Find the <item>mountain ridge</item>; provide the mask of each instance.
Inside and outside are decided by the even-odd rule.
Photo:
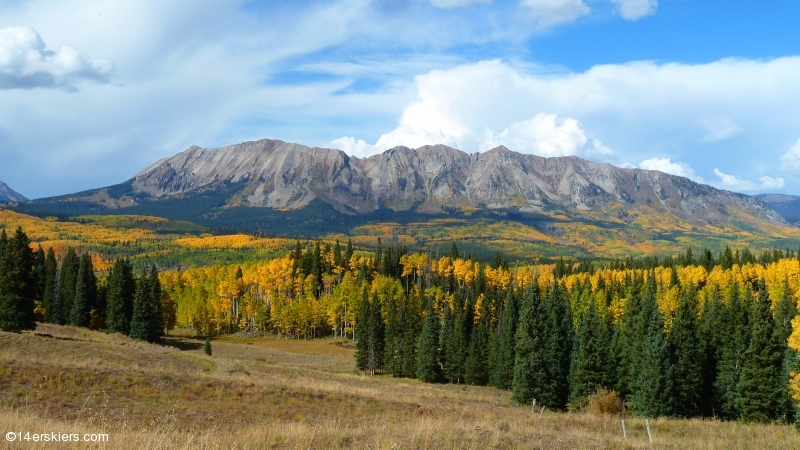
[[[2,181],[0,181],[0,201],[22,202],[29,200],[24,196],[15,191]]]

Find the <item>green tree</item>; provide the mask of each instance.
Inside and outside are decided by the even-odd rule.
[[[58,304],[56,299],[57,289],[57,281],[58,268],[57,263],[53,249],[50,247],[47,252],[44,265],[45,285],[44,291],[42,295],[42,307],[44,311],[44,320],[50,323],[54,323],[53,314],[54,316],[54,306]]]
[[[210,338],[208,337],[206,337],[204,347],[204,353],[209,356],[212,356],[212,351]]]
[[[481,316],[480,322],[472,333],[465,361],[465,368],[464,379],[466,383],[476,385],[487,385],[489,376],[488,369],[489,331],[489,318],[488,311],[484,311]]]
[[[130,327],[133,311],[133,306],[136,289],[136,282],[133,274],[133,270],[132,266],[128,260],[124,258],[120,258],[115,261],[108,276],[107,282],[108,286],[106,305],[106,316],[105,325],[108,330],[119,332],[127,335],[130,331]]]
[[[588,310],[581,316],[577,330],[571,363],[569,382],[570,386],[570,395],[569,400],[572,405],[578,405],[588,396],[594,392],[600,387],[608,387],[607,372],[609,345],[606,326],[597,311],[593,300],[589,305]]]
[[[738,394],[736,403],[739,410],[741,419],[746,421],[769,422],[781,419],[781,407],[786,390],[783,374],[783,349],[779,338],[779,334],[775,332],[775,324],[772,314],[770,299],[763,278],[758,283],[757,299],[752,308],[752,320],[751,324],[752,336],[749,346],[744,356],[744,363],[738,388]]]
[[[505,298],[504,307],[497,326],[498,330],[496,357],[493,373],[493,386],[503,389],[510,389],[512,385],[514,375],[515,353],[515,343],[517,328],[517,322],[519,314],[517,296],[513,289],[509,289]]]
[[[432,296],[427,303],[422,329],[419,339],[417,365],[417,370],[416,374],[418,378],[425,382],[433,382],[439,380],[441,376],[440,335],[440,320],[434,306],[434,299]]]
[[[704,382],[703,367],[705,363],[704,356],[698,334],[697,315],[697,294],[693,285],[686,289],[681,297],[671,328],[668,339],[673,357],[673,364],[672,381],[673,387],[672,404],[672,414],[683,417],[693,417],[700,414]],[[710,251],[706,250],[703,255],[706,260],[710,257]]]
[[[58,280],[58,288],[57,303],[54,307],[53,323],[64,325],[69,324],[70,315],[75,297],[75,289],[78,277],[79,259],[74,249],[70,246],[62,260]]]
[[[4,229],[0,238],[0,330],[4,331],[17,332],[24,330],[32,330],[36,328],[34,308],[37,288],[34,271],[34,255],[30,247],[30,240],[19,226],[13,237],[8,240]]]
[[[161,323],[161,313],[160,308],[161,286],[155,266],[151,266],[150,274],[143,274],[137,285],[134,301],[130,332],[131,338],[152,342],[157,342],[163,333],[163,327]]]
[[[749,346],[751,335],[750,323],[748,308],[742,303],[742,297],[737,284],[733,282],[727,293],[728,305],[725,311],[725,325],[722,329],[724,336],[720,359],[717,370],[717,375],[714,384],[714,398],[719,407],[718,413],[720,417],[730,420],[738,419],[740,414],[736,403],[737,393],[746,351]]]
[[[534,281],[523,295],[515,343],[515,355],[514,376],[512,384],[512,399],[518,403],[529,404],[541,391],[540,387],[546,376],[544,369],[541,363],[544,333],[541,295],[538,286],[538,282]]]
[[[96,280],[91,259],[88,253],[84,253],[80,258],[75,290],[75,297],[72,303],[69,319],[70,324],[75,326],[86,327],[90,325],[92,317],[92,313],[95,309],[97,292]]]
[[[718,396],[714,387],[716,382],[722,357],[722,352],[727,340],[731,338],[730,330],[726,321],[728,316],[727,306],[722,302],[720,288],[715,288],[712,297],[705,302],[699,328],[700,339],[704,358],[703,372],[704,380],[701,397],[702,401],[701,410],[702,415],[706,417],[714,417],[719,416],[722,410],[722,399]]]
[[[358,370],[367,370],[368,365],[369,345],[369,330],[370,308],[367,286],[365,283],[362,289],[362,300],[360,303],[356,321],[356,348],[355,357]]]

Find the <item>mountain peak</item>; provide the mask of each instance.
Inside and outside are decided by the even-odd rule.
[[[29,200],[24,196],[16,192],[9,187],[4,182],[0,181],[0,201],[22,202]]]

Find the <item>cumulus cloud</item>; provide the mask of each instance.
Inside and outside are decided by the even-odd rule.
[[[445,9],[452,9],[469,6],[475,3],[491,3],[492,0],[430,0],[430,3],[434,6],[438,8]]]
[[[514,122],[498,134],[487,129],[484,139],[479,148],[483,151],[502,145],[517,152],[534,154],[546,157],[576,155],[607,155],[613,152],[597,140],[587,138],[580,122],[572,118],[567,118],[560,120],[556,114],[540,113],[529,119]]]
[[[703,178],[697,175],[693,169],[689,165],[679,161],[672,162],[670,158],[651,158],[641,162],[638,167],[647,170],[657,170],[668,174],[685,177],[698,182],[704,182]]]
[[[780,158],[781,163],[784,170],[796,170],[800,169],[800,138],[787,152],[783,154]]]
[[[724,173],[717,168],[714,168],[714,174],[718,177],[720,186],[726,189],[737,191],[775,190],[784,188],[785,183],[783,178],[774,178],[767,176],[763,176],[758,179],[762,182],[760,184],[728,174]]]
[[[74,47],[65,44],[54,50],[47,49],[45,43],[36,31],[29,27],[11,27],[0,29],[0,89],[59,88],[69,90],[76,90],[75,84],[82,80],[89,80],[103,83],[107,82],[114,68],[113,63],[107,59],[93,58],[81,52]]]
[[[531,17],[540,27],[548,27],[560,24],[573,22],[583,16],[589,14],[590,8],[581,0],[520,0],[520,6],[528,10]]]
[[[637,20],[643,17],[655,14],[658,6],[658,0],[610,0],[617,5],[620,15],[627,20]]]

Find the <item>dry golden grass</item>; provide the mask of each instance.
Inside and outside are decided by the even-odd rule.
[[[213,357],[203,355],[203,340],[184,337],[169,337],[164,346],[133,342],[124,336],[42,324],[37,331],[20,334],[0,333],[0,430],[39,433],[108,433],[109,443],[70,443],[1,442],[5,448],[235,449],[256,448],[368,448],[380,449],[545,448],[650,448],[642,419],[627,419],[628,439],[623,439],[618,416],[553,413],[532,414],[529,407],[512,406],[509,393],[491,388],[423,384],[415,380],[365,376],[354,370],[352,347],[335,340],[295,341],[266,338],[225,337],[212,341]],[[656,448],[747,449],[753,448],[800,449],[800,437],[792,427],[659,419],[651,422]]]

